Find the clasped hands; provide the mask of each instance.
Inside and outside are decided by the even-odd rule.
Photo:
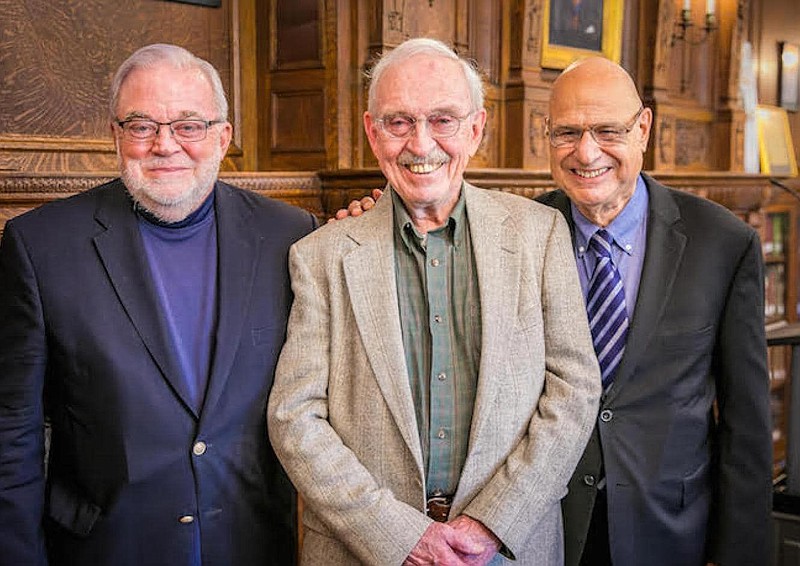
[[[404,562],[404,566],[418,566],[427,565],[448,566],[482,566],[490,562],[501,546],[499,539],[480,522],[465,515],[461,515],[453,520],[446,523],[433,522],[426,530],[423,535]]]

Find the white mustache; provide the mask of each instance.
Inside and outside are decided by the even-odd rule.
[[[397,157],[397,163],[401,165],[436,165],[442,163],[446,163],[450,161],[451,157],[439,147],[434,147],[427,155],[421,156],[415,155],[406,149]]]

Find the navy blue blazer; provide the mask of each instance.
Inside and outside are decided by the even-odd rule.
[[[194,552],[200,552],[204,566],[295,563],[295,495],[268,442],[265,408],[292,298],[288,273],[288,247],[316,226],[315,218],[303,210],[218,182],[215,189],[218,236],[218,324],[206,399],[199,413],[191,409],[159,308],[132,205],[119,179],[68,199],[50,203],[7,222],[0,250],[0,541],[0,564],[17,566],[51,564],[186,565]],[[53,427],[48,472],[43,468],[45,414]]]
[[[756,232],[725,209],[713,202],[664,187],[644,174],[649,196],[647,239],[642,276],[626,348],[612,388],[602,398],[595,430],[569,485],[569,493],[562,503],[565,525],[566,565],[577,566],[586,538],[598,482],[604,469],[607,485],[610,548],[614,565],[699,566],[709,561],[729,566],[767,564],[770,546],[771,476],[771,449],[769,392],[764,325],[764,276],[760,242]],[[574,231],[568,197],[560,190],[539,197],[540,201],[560,209]],[[716,399],[718,418],[713,414]]]

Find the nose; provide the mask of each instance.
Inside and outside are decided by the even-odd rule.
[[[409,136],[406,145],[408,149],[417,155],[426,155],[432,148],[436,146],[438,142],[431,136],[428,128],[428,124],[426,120],[416,121],[413,130]]]
[[[159,125],[158,129],[151,148],[151,152],[161,155],[167,155],[175,153],[181,150],[182,146],[175,140],[169,125]]]
[[[587,164],[593,162],[598,156],[602,154],[602,150],[589,129],[585,129],[582,133],[581,137],[576,144],[574,149],[574,153],[578,160]]]

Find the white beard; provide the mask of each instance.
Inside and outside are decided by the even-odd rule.
[[[164,179],[146,179],[142,173],[143,161],[132,161],[123,167],[121,158],[118,157],[123,182],[136,204],[161,221],[170,223],[182,220],[197,209],[212,190],[218,174],[222,156],[220,147],[216,145],[213,155],[198,163],[194,176],[189,181]],[[150,163],[157,160],[151,158]]]

